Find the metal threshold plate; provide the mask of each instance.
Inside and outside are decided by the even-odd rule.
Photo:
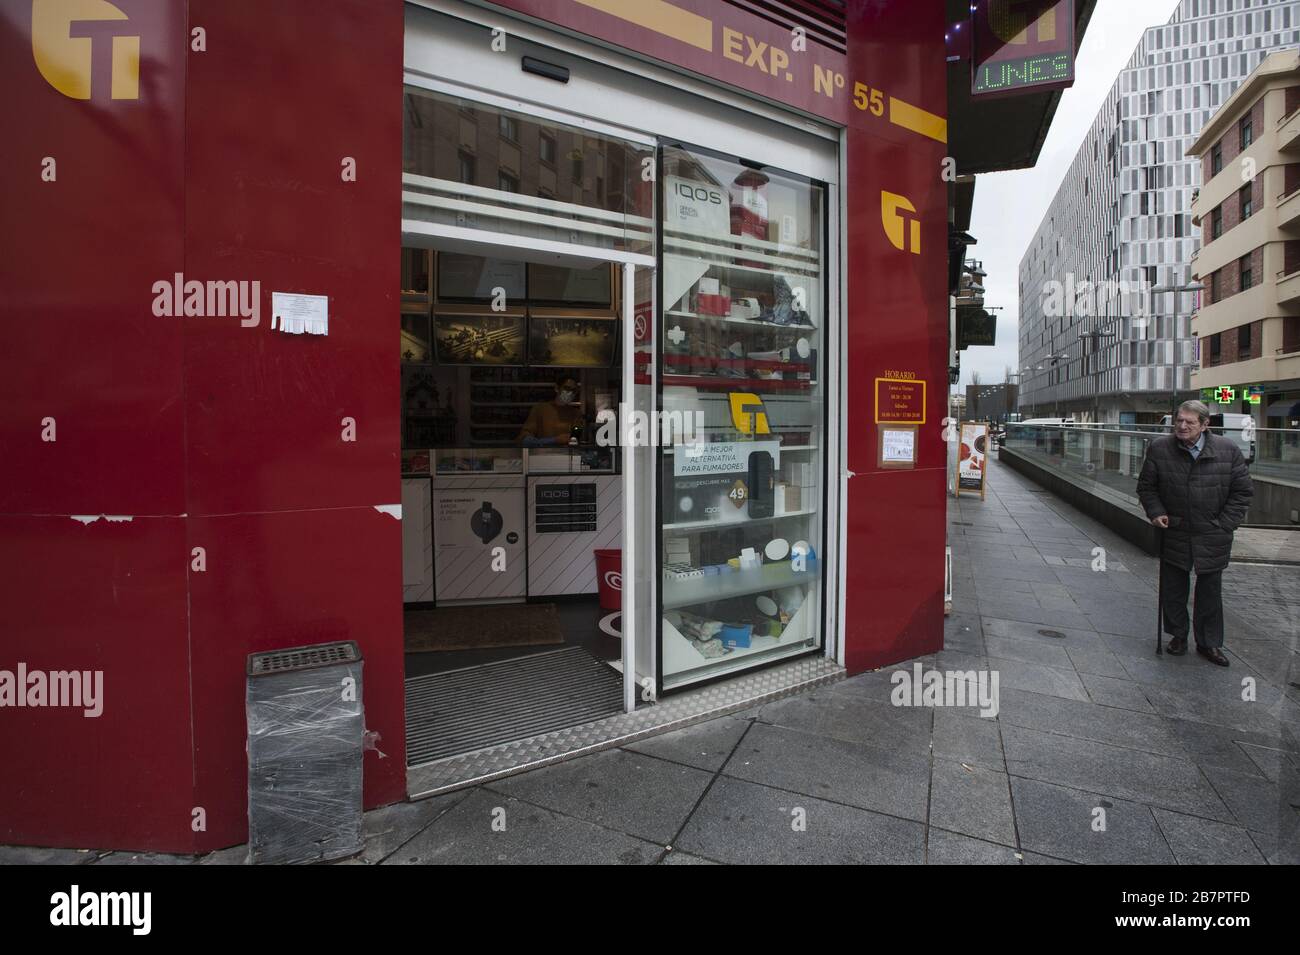
[[[408,799],[425,798],[535,769],[575,757],[615,747],[739,711],[843,679],[847,671],[822,656],[810,656],[667,697],[666,701],[640,707],[633,713],[626,713],[410,767],[407,773]]]

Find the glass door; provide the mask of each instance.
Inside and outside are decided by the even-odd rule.
[[[822,568],[825,534],[824,445],[826,422],[823,330],[826,325],[826,190],[823,184],[742,159],[674,143],[660,147],[661,242],[658,395],[665,440],[659,454],[660,685],[666,690],[819,648],[824,630]]]

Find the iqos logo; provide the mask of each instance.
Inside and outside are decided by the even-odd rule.
[[[1038,42],[1055,41],[1057,33],[1057,8],[1060,0],[989,0],[988,22],[992,30],[1000,39],[1009,44],[1022,45],[1028,42],[1029,25],[1036,21]]]
[[[685,198],[717,205],[722,204],[723,199],[721,193],[716,190],[712,190],[702,186],[694,186],[687,182],[676,182],[675,187],[676,193]]]
[[[94,91],[102,97],[106,87],[112,100],[139,99],[140,37],[119,32],[128,15],[106,0],[32,0],[32,43],[34,59],[39,72],[52,87],[71,99],[90,100]]]
[[[903,216],[904,212],[915,214],[916,208],[906,197],[886,191],[881,192],[881,212],[883,228],[892,245],[897,249],[919,254],[921,250],[920,235],[920,223],[919,218]]]

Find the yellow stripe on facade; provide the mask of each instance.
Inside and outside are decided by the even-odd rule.
[[[947,124],[946,119],[898,99],[891,97],[889,103],[889,118],[890,122],[945,144],[947,143]]]
[[[574,0],[578,3],[712,53],[713,45],[712,20],[680,8],[664,0]]]

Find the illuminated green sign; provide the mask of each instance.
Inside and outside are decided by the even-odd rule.
[[[978,68],[975,74],[972,93],[1010,92],[1029,87],[1037,87],[1051,83],[1067,82],[1072,80],[1073,57],[1068,52],[1048,55],[1032,56],[1017,60],[990,63]]]
[[[1074,80],[1075,36],[1075,5],[1073,0],[972,0],[971,95],[992,97],[1059,89],[1070,86]]]

